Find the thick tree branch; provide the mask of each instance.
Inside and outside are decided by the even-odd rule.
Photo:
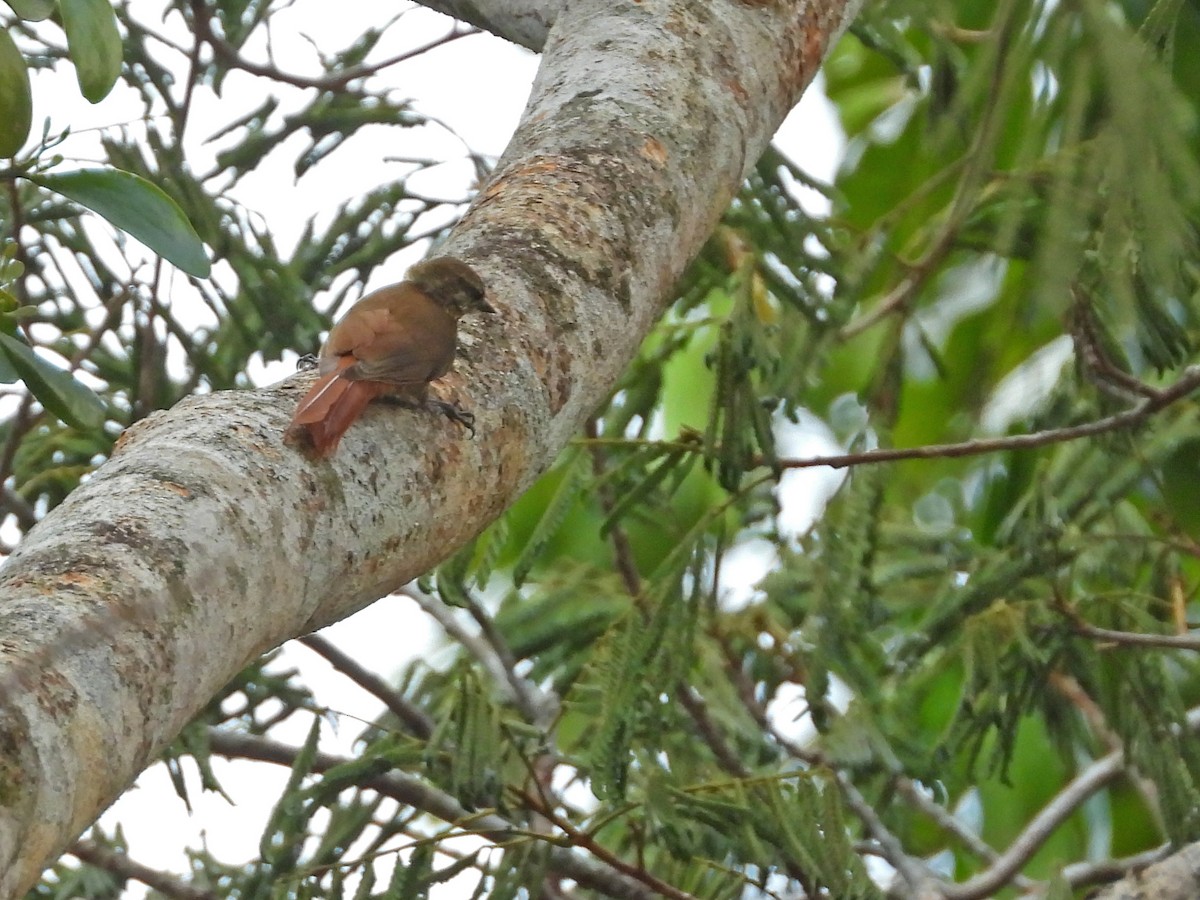
[[[534,51],[541,50],[565,0],[419,0],[421,5],[468,23]]]
[[[26,537],[0,575],[0,897],[16,896],[118,795],[222,685],[258,653],[358,610],[435,565],[498,516],[546,468],[611,388],[661,310],[663,302],[858,5],[854,0],[813,0],[768,4],[721,0],[579,0],[562,10],[549,37],[525,117],[490,181],[441,251],[469,261],[483,275],[501,315],[465,328],[453,387],[478,417],[474,442],[435,415],[381,406],[368,411],[331,462],[316,462],[281,441],[284,428],[308,375],[268,390],[194,397],[129,429],[109,461]]]

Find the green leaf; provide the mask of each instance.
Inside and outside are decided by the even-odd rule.
[[[17,372],[33,394],[46,409],[68,424],[80,429],[96,429],[104,423],[106,409],[105,404],[89,389],[79,382],[69,373],[36,355],[30,347],[16,338],[0,331],[0,352]]]
[[[113,8],[108,0],[60,0],[61,17],[67,37],[70,57],[75,66],[77,78],[82,93],[91,103],[97,103],[110,92],[120,72],[123,48]]]
[[[20,18],[29,21],[40,21],[46,19],[54,12],[56,5],[52,0],[6,0],[7,3]]]
[[[12,384],[21,378],[20,374],[10,362],[5,354],[0,351],[0,383]]]
[[[581,453],[572,452],[563,466],[562,479],[556,492],[546,507],[540,520],[527,540],[521,555],[513,564],[513,581],[515,586],[520,586],[525,580],[550,541],[557,532],[587,486],[587,470]]]
[[[32,103],[29,77],[25,62],[19,50],[6,29],[0,29],[0,157],[11,157],[19,151],[29,132],[32,116]]]
[[[198,277],[208,277],[210,265],[200,238],[180,208],[163,190],[135,174],[115,169],[85,169],[72,172],[30,176],[36,183],[61,194],[98,213],[118,228],[128,233],[188,274]]]
[[[1177,522],[1188,535],[1194,538],[1200,535],[1200,495],[1196,492],[1200,482],[1200,440],[1193,439],[1182,442],[1162,464],[1163,500]]]

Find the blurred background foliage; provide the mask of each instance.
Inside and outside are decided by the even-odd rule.
[[[256,665],[180,737],[168,764],[194,760],[213,790],[212,754],[290,763],[294,773],[252,863],[225,866],[199,848],[184,882],[219,897],[588,896],[614,891],[563,867],[552,847],[568,846],[661,895],[873,897],[889,882],[906,897],[926,878],[946,897],[1069,896],[1200,837],[1196,588],[1200,575],[1200,417],[1193,399],[1200,290],[1200,5],[1193,0],[889,0],[869,4],[822,69],[849,145],[834,183],[819,184],[773,148],[761,160],[610,400],[553,468],[506,516],[410,592],[459,649],[448,668],[411,661],[387,686],[358,679],[393,711],[364,732],[357,758],[333,763],[316,753],[322,713],[294,675]],[[294,249],[278,246],[258,216],[226,196],[248,171],[286,156],[299,178],[372,126],[409,129],[422,119],[377,83],[369,60],[383,29],[338,52],[323,47],[324,72],[266,75],[308,94],[287,113],[274,93],[218,135],[220,149],[201,165],[186,153],[191,98],[246,64],[240,49],[277,9],[269,0],[167,4],[189,27],[195,50],[160,41],[138,3],[117,6],[126,62],[120,78],[142,98],[147,118],[103,133],[105,159],[169,192],[212,252],[214,277],[188,280],[207,323],[190,328],[163,272],[34,181],[6,172],[0,219],[21,268],[4,287],[29,308],[23,335],[92,385],[106,408],[104,428],[64,424],[24,392],[9,393],[0,465],[9,534],[26,529],[107,454],[119,429],[193,391],[249,386],[252,366],[315,347],[332,311],[390,254],[429,235],[420,223],[440,205],[407,189],[403,174],[307,228]],[[122,837],[95,833],[34,892],[39,896],[117,896],[129,874],[111,859]],[[461,805],[462,819],[381,788],[380,772],[404,772]],[[53,66],[66,52],[45,29],[9,18],[30,66]],[[281,720],[316,715],[306,747],[263,750]],[[512,824],[505,836],[473,821],[487,811]],[[455,844],[482,829],[499,850]],[[803,479],[818,451],[837,463]],[[46,138],[20,159],[40,160],[54,148]],[[929,448],[889,462],[888,450]]]

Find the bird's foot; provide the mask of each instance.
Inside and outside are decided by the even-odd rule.
[[[434,398],[426,399],[426,403],[429,408],[442,412],[453,422],[467,429],[471,437],[475,437],[475,415],[457,404]]]
[[[296,367],[297,371],[309,371],[315,368],[320,364],[317,356],[313,354],[306,354],[297,358]]]

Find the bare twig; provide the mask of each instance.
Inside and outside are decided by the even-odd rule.
[[[335,668],[385,704],[390,711],[416,736],[427,740],[433,733],[434,723],[427,713],[412,703],[382,678],[364,667],[325,638],[315,633],[298,639],[300,643],[322,656]]]
[[[632,548],[625,531],[617,521],[610,530],[609,535],[613,547],[614,563],[628,594],[635,600],[640,596],[642,588],[642,579],[633,556]],[[585,431],[591,451],[593,473],[599,479],[603,476],[605,467],[604,440],[600,435],[596,418],[591,416],[585,424]],[[606,483],[602,485],[599,491],[600,504],[606,516],[610,514],[614,505],[612,495],[611,486]]]
[[[696,727],[698,733],[713,753],[722,770],[735,777],[744,778],[750,774],[741,758],[729,745],[720,729],[708,714],[707,703],[701,694],[691,685],[680,683],[676,688],[675,694],[684,710],[688,713]]]
[[[591,834],[578,829],[569,821],[561,817],[538,798],[525,793],[524,798],[527,805],[563,832],[571,845],[583,848],[612,867],[629,877],[637,879],[657,894],[675,900],[697,900],[694,896],[663,881],[641,867],[625,862],[595,840]]]
[[[1076,619],[1072,624],[1074,631],[1081,636],[1109,643],[1152,648],[1169,649],[1200,650],[1200,636],[1192,634],[1182,635],[1170,635],[1120,631],[1098,627]]]
[[[1115,752],[1123,749],[1121,738],[1110,726],[1101,707],[1073,676],[1058,671],[1050,673],[1048,682],[1058,693],[1074,705],[1090,728],[1108,751]],[[1160,800],[1156,785],[1133,766],[1126,768],[1126,775],[1139,793],[1160,828],[1164,825]]]
[[[501,685],[508,697],[531,723],[544,723],[547,717],[552,717],[558,702],[518,674],[507,664],[489,638],[486,629],[480,624],[481,634],[472,634],[456,617],[452,609],[437,598],[431,597],[414,588],[407,588],[397,594],[409,598],[440,625],[450,638],[459,644],[482,665],[496,684]],[[506,651],[507,647],[497,631],[495,635]],[[516,666],[512,653],[508,651],[508,659]]]
[[[517,659],[489,613],[472,593],[467,590],[468,611],[480,629],[481,635],[493,652],[518,707],[530,723],[546,729],[557,714],[558,708],[557,700],[550,694],[540,690],[516,671]]]
[[[803,458],[784,458],[774,463],[784,469],[799,469],[825,467],[836,469],[916,459],[955,458],[1015,450],[1032,449],[1134,427],[1143,423],[1153,414],[1182,399],[1200,387],[1200,366],[1189,366],[1176,382],[1128,409],[1116,414],[1077,425],[1024,434],[943,444],[933,444],[909,448],[882,448],[860,452]],[[579,441],[583,444],[620,447],[639,447],[651,442],[624,438],[589,438]],[[663,449],[700,453],[705,449],[698,443],[681,440],[652,442]],[[768,460],[756,458],[753,465],[766,465]]]
[[[1118,751],[1107,755],[1089,765],[1041,809],[993,864],[964,883],[947,888],[947,897],[953,900],[973,900],[989,896],[1003,887],[1043,845],[1057,827],[1071,815],[1089,798],[1121,774],[1124,767],[1124,753]]]
[[[1069,322],[1076,353],[1084,371],[1098,388],[1125,401],[1133,397],[1155,397],[1157,390],[1131,375],[1116,364],[1104,347],[1094,313],[1079,286],[1072,286],[1071,293],[1073,301]]]
[[[954,837],[969,851],[984,861],[993,862],[999,859],[999,852],[982,840],[977,833],[968,827],[944,807],[932,799],[915,783],[907,777],[899,777],[892,781],[899,794],[914,807],[928,817],[942,829]],[[1019,873],[1012,881],[1013,885],[1024,890],[1032,888],[1036,882]]]
[[[194,27],[196,35],[211,47],[215,55],[228,65],[254,75],[267,78],[301,88],[335,91],[343,89],[352,81],[369,77],[387,68],[409,60],[438,47],[463,37],[479,33],[479,29],[470,26],[464,27],[457,23],[447,34],[378,63],[359,65],[338,73],[319,78],[297,75],[286,72],[273,65],[256,63],[242,57],[239,51],[213,31],[208,9],[203,0],[193,0],[192,5]]]

